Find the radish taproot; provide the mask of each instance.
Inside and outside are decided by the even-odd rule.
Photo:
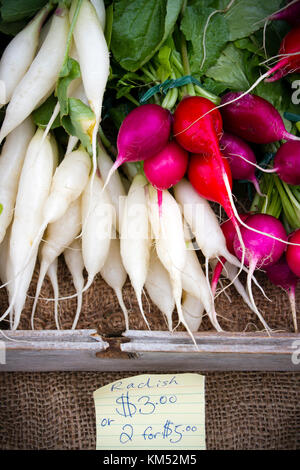
[[[275,74],[265,79],[266,82],[273,82],[285,76],[290,73],[299,72],[300,68],[300,24],[288,32],[282,40],[278,54],[280,58],[279,62],[267,72],[270,75],[274,73]]]
[[[187,293],[183,291],[182,304],[182,309],[184,318],[189,327],[192,332],[197,332],[201,324],[204,310],[204,306],[199,298],[194,297]]]
[[[300,185],[300,142],[284,142],[277,151],[274,159],[273,170],[277,173],[281,180],[288,184],[295,185]]]
[[[129,328],[129,323],[128,312],[123,299],[122,290],[126,280],[127,274],[123,265],[120,252],[120,240],[117,238],[113,238],[110,243],[109,252],[105,263],[103,267],[100,271],[101,276],[105,281],[114,291],[117,297],[120,306],[124,316],[126,330],[130,329]]]
[[[149,296],[152,301],[159,309],[165,317],[169,331],[172,331],[172,315],[175,308],[175,302],[172,290],[172,287],[169,274],[158,257],[155,248],[151,250],[149,267],[145,284],[145,287]]]
[[[38,242],[33,250],[32,243],[40,232],[40,240],[43,234],[40,231],[43,215],[43,208],[49,193],[53,174],[56,166],[58,156],[56,146],[52,137],[48,136],[42,145],[43,131],[38,129],[29,144],[26,154],[19,182],[13,222],[11,232],[9,254],[9,259],[12,284],[11,288],[12,296],[9,307],[2,317],[5,317],[10,311],[14,310],[14,320],[13,329],[16,329],[19,323],[21,313],[26,299],[26,295],[32,276],[37,256]]]
[[[159,153],[165,146],[168,142],[171,130],[171,122],[172,116],[169,111],[156,104],[144,104],[132,110],[123,121],[119,130],[117,140],[118,154],[117,158],[106,179],[105,186],[116,169],[126,162],[133,162],[145,160]]]
[[[35,132],[35,127],[30,117],[29,117],[8,135],[3,146],[0,158],[0,200],[2,207],[2,211],[0,215],[0,243],[3,239],[7,228],[11,222],[18,189],[19,180],[27,148]]]
[[[299,137],[293,135],[287,132],[282,119],[279,113],[271,103],[257,95],[240,92],[230,92],[222,96],[221,105],[222,105],[221,112],[225,130],[232,133],[249,142],[260,144],[265,144],[274,142],[282,139],[289,140],[299,140]]]
[[[300,241],[300,229],[298,229],[289,236],[289,242],[295,244],[293,245],[291,244],[287,246],[286,254],[286,258],[288,265],[292,271],[296,276],[300,277],[300,247],[299,249]]]
[[[196,343],[193,335],[183,315],[181,302],[182,292],[182,272],[184,269],[186,261],[186,248],[183,225],[182,215],[179,207],[172,195],[167,190],[163,190],[162,207],[161,215],[159,212],[159,208],[157,204],[157,190],[150,185],[148,189],[149,201],[149,213],[152,231],[154,236],[157,255],[165,268],[168,272],[170,277],[174,299],[179,319],[179,323],[183,324],[190,335],[195,345]]]
[[[103,182],[96,172],[94,180],[92,175],[90,175],[88,183],[85,188],[82,195],[82,253],[85,267],[88,273],[88,279],[83,291],[86,291],[91,285],[95,277],[103,267],[106,261],[109,251],[113,225],[114,209],[106,190],[103,190]]]
[[[33,60],[38,47],[38,43],[41,27],[47,16],[51,7],[49,2],[44,8],[39,11],[33,19],[29,22],[27,26],[18,33],[9,43],[2,55],[0,63],[0,105],[4,105],[9,102],[15,89],[29,68]]]
[[[286,260],[285,255],[281,255],[283,256],[274,264],[266,268],[266,273],[270,281],[275,285],[281,288],[286,291],[289,299],[291,308],[292,316],[294,327],[295,332],[298,332],[297,318],[296,314],[295,295],[296,287],[299,280],[299,277],[294,274],[291,270]]]
[[[263,269],[279,260],[286,248],[284,241],[287,241],[286,231],[280,221],[271,215],[261,214],[255,214],[249,216],[246,220],[246,226],[250,228],[242,226],[241,231],[244,243],[246,248],[245,255],[245,264],[250,268],[247,277],[247,285],[250,298],[254,306],[255,304],[251,284],[251,280],[255,269],[263,268]],[[239,239],[235,236],[233,245],[236,256],[240,259],[242,252]],[[257,314],[265,327],[269,332],[269,328],[259,312],[257,310]],[[271,238],[261,234],[260,232],[267,233],[273,237]],[[277,239],[283,240],[279,242]]]
[[[147,326],[150,329],[148,322],[143,309],[142,300],[142,292],[147,276],[149,266],[150,252],[149,220],[147,206],[147,201],[145,193],[145,188],[147,184],[146,178],[142,174],[138,174],[134,177],[125,201],[120,228],[120,245],[122,261],[125,269],[128,274],[136,295],[140,311]]]
[[[62,7],[56,10],[52,19],[50,29],[46,38],[38,53],[34,59],[28,70],[15,89],[6,110],[5,117],[0,132],[0,142],[14,129],[28,117],[31,113],[39,104],[52,90],[55,85],[61,67],[63,62],[69,27],[69,23],[66,9]]]
[[[66,247],[70,245],[78,234],[81,227],[81,202],[79,197],[78,199],[72,202],[62,216],[54,222],[49,224],[45,232],[44,239],[40,247],[40,267],[39,276],[36,289],[35,297],[32,309],[31,320],[32,329],[34,329],[34,316],[40,292],[45,276],[49,267],[60,254],[62,254]],[[58,323],[57,317],[55,318],[57,325]]]
[[[240,138],[230,133],[224,133],[220,141],[221,151],[223,155],[227,158],[231,169],[232,178],[235,180],[247,180],[253,183],[257,193],[261,195],[261,193],[258,180],[255,174],[256,164],[256,158],[254,152],[248,144]]]
[[[64,250],[64,258],[67,266],[71,274],[73,282],[77,295],[77,305],[75,315],[72,326],[72,329],[75,329],[77,325],[81,311],[82,303],[82,293],[84,286],[84,278],[83,273],[84,267],[84,263],[82,255],[82,248],[81,239],[76,238],[69,247]]]

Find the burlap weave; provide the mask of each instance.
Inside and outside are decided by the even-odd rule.
[[[97,388],[121,377],[131,376],[136,373],[4,373],[0,374],[0,449],[95,449],[95,420],[92,393]],[[206,373],[206,413],[207,445],[208,449],[300,449],[300,373],[256,373],[252,372],[228,373]],[[124,321],[115,296],[112,291],[99,276],[91,287],[84,295],[82,313],[78,328],[98,328],[99,332],[106,335],[120,335],[124,328]],[[259,273],[257,277],[262,284],[272,303],[265,299],[258,290],[254,288],[257,305],[272,329],[293,331],[291,316],[286,294],[273,286]],[[239,298],[232,286],[227,292],[231,298],[231,304],[224,294],[217,299],[216,307],[223,329],[235,331],[262,329],[255,316]],[[35,325],[37,329],[55,328],[53,313],[53,303],[40,299],[38,306]],[[140,315],[133,291],[128,281],[124,289],[125,301],[130,311],[130,328],[143,329],[145,325]],[[60,320],[63,328],[71,328],[77,300],[60,301]],[[152,329],[166,329],[165,322],[158,310],[144,298],[144,306]],[[59,277],[60,295],[73,294],[71,279],[64,264],[61,260],[59,266]],[[30,329],[30,308],[33,300],[28,296],[25,310],[22,316],[20,328]],[[46,279],[40,297],[53,297],[50,283]],[[4,291],[0,289],[0,307],[2,312],[8,302]],[[37,270],[28,294],[34,295],[37,274]],[[205,318],[200,329],[211,329],[209,321]]]
[[[125,328],[123,316],[116,297],[112,289],[102,279],[99,274],[90,289],[84,293],[81,317],[78,323],[78,328],[97,328],[101,334],[119,336]],[[256,276],[270,300],[266,300],[257,287],[253,285],[253,290],[257,306],[272,329],[293,332],[293,326],[288,299],[286,293],[271,284],[266,278],[264,273],[258,272]],[[232,285],[226,291],[229,295],[231,303],[223,292],[216,300],[216,309],[221,326],[227,331],[247,331],[262,330],[263,328],[255,314],[247,307],[235,290]],[[42,300],[54,297],[50,281],[46,278],[43,285],[35,317],[35,329],[56,329],[52,301]],[[129,311],[130,329],[145,329],[146,325],[140,313],[134,292],[128,280],[123,290],[124,299]],[[144,296],[143,301],[144,310],[149,321],[152,330],[167,330],[166,323],[161,313],[150,301],[148,297]],[[59,311],[61,327],[65,329],[71,328],[76,307],[76,298],[59,301]],[[30,320],[31,311],[38,273],[38,266],[35,271],[31,285],[29,289],[27,301],[21,319],[19,329],[31,329]],[[60,258],[58,271],[60,295],[67,296],[75,293],[70,275],[63,261]],[[7,305],[7,297],[4,289],[0,289],[0,312],[4,311]],[[200,330],[211,330],[211,325],[207,317],[204,317]],[[300,284],[297,291],[297,297],[300,302]],[[241,280],[245,283],[245,277],[242,273]],[[300,311],[298,311],[298,321],[300,325]]]
[[[95,415],[92,394],[97,388],[120,378],[135,375],[135,373],[49,373],[0,373],[0,449],[95,449]],[[206,432],[208,449],[300,449],[300,406],[299,395],[300,375],[289,373],[264,373],[243,372],[239,373],[206,373]]]

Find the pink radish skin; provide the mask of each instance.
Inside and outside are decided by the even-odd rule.
[[[299,138],[287,132],[281,117],[277,110],[266,100],[254,94],[247,94],[243,96],[243,92],[229,92],[222,97],[221,104],[223,106],[221,109],[225,130],[244,139],[249,142],[260,144],[265,144],[274,142],[282,139],[299,141]],[[226,102],[236,99],[236,101],[225,106]]]
[[[269,20],[282,20],[288,22],[291,26],[296,26],[300,24],[300,0],[292,2],[289,6],[288,4],[284,9],[282,9],[276,13],[275,13],[269,17]]]
[[[175,141],[171,141],[157,154],[154,156],[145,160],[144,169],[145,174],[150,183],[157,189],[161,190],[168,189],[178,183],[183,177],[186,171],[188,162],[188,152],[178,145]]]
[[[276,263],[266,268],[266,273],[269,279],[274,285],[279,287],[286,291],[290,302],[293,320],[295,332],[298,332],[298,327],[297,322],[295,300],[295,292],[297,284],[299,278],[292,272],[287,263],[285,255],[283,255]]]
[[[159,153],[152,157],[145,160],[143,169],[148,180],[158,191],[158,202],[160,214],[161,214],[162,202],[162,191],[176,185],[183,177],[187,169],[188,161],[188,153],[174,141],[170,141]]]
[[[247,285],[250,299],[254,306],[255,304],[251,286],[251,282],[255,268],[265,268],[278,261],[282,255],[286,246],[284,242],[280,242],[267,236],[257,233],[253,230],[257,230],[278,238],[284,241],[287,241],[287,237],[283,226],[279,220],[272,216],[264,214],[255,214],[249,216],[246,221],[247,224],[252,230],[248,229],[243,226],[241,228],[241,233],[246,249],[244,259],[245,257],[245,263],[249,268],[247,279]],[[240,243],[239,238],[235,236],[233,245],[236,256],[241,259],[243,253]],[[269,328],[257,310],[256,312],[267,330],[269,330]]]
[[[159,153],[166,145],[170,137],[172,116],[169,111],[156,104],[145,104],[133,109],[124,120],[119,130],[117,141],[118,152],[118,156],[107,177],[104,188],[106,186],[111,176],[119,166],[126,162],[133,162],[145,160]]]
[[[281,180],[288,184],[295,185],[300,185],[300,142],[286,142],[279,148],[274,159],[274,171],[276,171]]]
[[[298,229],[290,235],[289,240],[289,242],[293,243],[298,244],[298,246],[294,245],[288,245],[287,247],[286,254],[286,258],[288,265],[292,271],[296,276],[300,277],[300,250],[299,246],[300,242],[300,229]]]
[[[228,133],[224,133],[220,141],[220,145],[222,154],[228,159],[232,174],[232,178],[236,180],[247,180],[252,182],[257,192],[261,194],[258,181],[255,175],[256,158],[254,153],[250,146],[244,141],[240,138],[232,134]]]

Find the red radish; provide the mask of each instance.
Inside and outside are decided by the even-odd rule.
[[[222,97],[221,104],[222,108],[221,111],[225,130],[234,134],[250,142],[261,144],[265,144],[277,141],[282,139],[289,140],[300,140],[299,138],[287,132],[282,119],[280,115],[273,105],[266,100],[256,95],[242,92],[229,92]],[[231,100],[236,100],[230,104]]]
[[[174,136],[179,144],[186,150],[193,153],[215,153],[218,149],[218,138],[222,133],[222,118],[214,103],[207,99],[197,96],[191,96],[183,99],[176,108],[174,115],[173,130]]]
[[[285,245],[284,241],[288,240],[283,226],[280,221],[271,215],[261,214],[255,214],[249,216],[246,221],[248,228],[241,227],[241,233],[246,249],[245,256],[245,263],[249,268],[247,279],[247,286],[251,302],[255,306],[251,285],[251,279],[256,268],[265,268],[277,262],[285,251]],[[236,256],[240,259],[244,252],[241,247],[239,238],[235,236],[233,245]],[[267,330],[265,322],[257,310],[257,313]],[[267,236],[257,232],[267,233],[271,236]],[[281,241],[276,240],[275,237]]]
[[[268,74],[274,74],[273,76],[265,79],[266,82],[273,82],[281,78],[290,73],[297,72],[300,70],[300,25],[299,25],[288,32],[282,41],[280,47],[278,57],[282,57],[279,61],[274,67],[269,70]]]
[[[274,159],[274,171],[276,171],[281,180],[288,184],[295,185],[300,185],[300,142],[287,142],[282,144],[278,150]]]
[[[250,146],[244,141],[240,138],[232,134],[228,133],[224,133],[220,141],[221,150],[223,155],[228,159],[232,174],[232,178],[238,180],[247,180],[252,182],[257,192],[261,195],[259,184],[256,176],[255,175],[256,162],[256,158],[254,153]]]
[[[171,187],[178,183],[183,177],[187,169],[188,161],[188,153],[174,141],[171,141],[158,153],[154,156],[145,160],[143,168],[146,176],[149,181],[158,191],[158,202],[160,211],[161,213],[162,197],[162,191]]]
[[[292,271],[296,276],[300,277],[300,250],[299,246],[300,242],[300,229],[299,229],[294,232],[293,232],[289,238],[289,242],[291,243],[295,243],[295,245],[288,245],[287,247],[286,254],[286,258],[288,265]]]
[[[285,255],[283,255],[276,263],[266,268],[266,273],[270,281],[275,285],[281,288],[287,292],[291,307],[294,326],[295,332],[298,332],[297,319],[296,315],[295,300],[295,292],[297,284],[299,278],[292,272],[287,263]]]
[[[171,128],[171,122],[172,116],[169,111],[156,104],[145,104],[133,109],[125,118],[120,127],[117,140],[118,156],[107,177],[104,187],[106,186],[111,176],[117,168],[125,162],[133,162],[145,160],[159,153],[166,145],[169,139]]]
[[[283,20],[287,22],[293,26],[296,26],[300,24],[300,1],[298,0],[294,1],[289,4],[288,4],[283,8],[271,15],[268,19],[271,20]]]
[[[188,176],[191,183],[198,193],[199,194],[206,199],[221,204],[224,208],[228,216],[231,218],[232,214],[230,203],[227,194],[223,179],[222,172],[224,167],[231,188],[232,184],[232,180],[230,167],[228,161],[222,156],[223,168],[221,166],[218,160],[211,154],[204,155],[198,154],[192,154],[190,160],[188,171]]]
[[[194,154],[191,158],[188,173],[189,178],[193,186],[198,193],[206,199],[220,203],[230,219],[231,218],[243,247],[243,242],[241,238],[239,226],[236,216],[236,211],[231,193],[232,181],[231,171],[227,160],[221,154],[219,145],[219,141],[222,131],[222,119],[220,113],[213,103],[206,99],[207,98],[198,97],[188,97],[182,100],[175,110],[173,128],[174,136],[181,146]]]

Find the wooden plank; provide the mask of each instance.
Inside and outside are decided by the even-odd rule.
[[[49,371],[72,370],[89,370],[89,367],[93,365],[93,361],[98,363],[96,354],[103,351],[110,346],[98,335],[96,330],[46,330],[44,331],[8,331],[2,332],[1,340],[5,345],[5,361],[0,361],[0,371]]]
[[[6,364],[1,364],[0,354],[0,371],[121,371],[212,371],[239,370],[276,371],[300,371],[300,334],[291,334],[274,333],[271,337],[263,333],[224,333],[206,332],[196,333],[197,350],[188,334],[181,332],[174,333],[158,331],[129,331],[121,338],[110,338],[103,341],[95,330],[55,331],[28,331],[4,332],[10,339],[0,338],[5,342],[6,352]]]

